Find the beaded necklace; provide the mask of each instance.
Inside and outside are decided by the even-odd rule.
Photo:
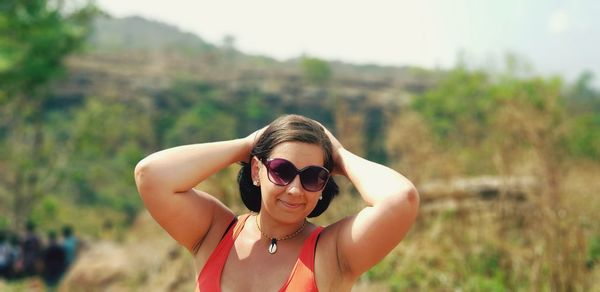
[[[275,254],[277,251],[277,242],[280,241],[287,240],[296,237],[304,228],[306,224],[307,220],[304,220],[303,224],[294,232],[288,235],[278,238],[271,237],[264,233],[261,229],[258,222],[258,218],[255,214],[255,219],[256,225],[262,236],[270,240],[271,241],[269,246],[268,251],[271,254]]]

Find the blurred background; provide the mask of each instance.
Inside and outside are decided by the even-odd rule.
[[[3,0],[0,4],[0,291],[43,291],[48,288],[69,291],[192,291],[196,273],[190,254],[175,243],[147,214],[135,190],[133,166],[147,154],[176,145],[237,138],[248,134],[284,113],[298,113],[326,124],[349,150],[402,172],[414,182],[422,195],[421,212],[411,232],[389,256],[361,277],[354,291],[600,291],[600,85],[596,76],[600,73],[600,5],[592,1],[452,1],[431,1],[421,5],[402,1],[370,1],[368,5],[338,1],[289,3],[270,1],[204,3],[200,1],[149,1]],[[239,166],[231,166],[200,185],[239,213],[245,213],[234,179]],[[325,225],[365,207],[352,186],[339,177],[342,193],[316,222]]]

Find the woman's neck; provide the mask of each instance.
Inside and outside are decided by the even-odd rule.
[[[291,237],[296,237],[303,230],[306,223],[306,219],[296,222],[290,223],[286,223],[278,221],[267,215],[259,213],[254,216],[255,226],[258,231],[262,236],[270,239],[274,238],[280,240],[291,239]]]

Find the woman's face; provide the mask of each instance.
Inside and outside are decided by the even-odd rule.
[[[268,174],[267,166],[254,157],[253,166],[253,177],[259,179],[262,196],[261,208],[261,212],[265,211],[278,220],[288,223],[296,222],[305,218],[310,214],[316,205],[321,195],[322,191],[308,191],[302,185],[299,175],[295,176],[293,180],[288,184],[284,186],[276,185],[269,179]],[[281,158],[290,162],[299,170],[309,166],[323,166],[324,162],[324,153],[322,147],[318,145],[298,142],[286,142],[276,146],[267,159]]]

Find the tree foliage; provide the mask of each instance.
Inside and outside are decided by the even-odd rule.
[[[449,73],[447,77],[436,88],[413,100],[413,108],[422,114],[431,126],[434,133],[440,139],[464,141],[464,138],[481,139],[489,125],[489,117],[494,105],[491,83],[487,74],[482,71],[469,71],[463,67],[457,67]]]
[[[592,158],[600,162],[600,92],[591,85],[594,78],[592,72],[583,72],[573,85],[567,91],[566,104],[571,113],[569,124],[569,137],[567,144],[570,153],[576,156]]]
[[[318,58],[310,57],[303,57],[301,60],[301,66],[304,79],[310,84],[321,86],[325,85],[329,83],[332,77],[332,70],[327,62]]]
[[[30,98],[40,98],[44,95],[33,96],[33,93],[45,84],[62,73],[64,69],[63,60],[70,54],[80,47],[85,40],[90,30],[90,22],[96,11],[93,6],[85,6],[65,13],[60,1],[35,0],[29,1],[6,0],[0,6],[0,86],[11,98],[20,98],[23,94]]]
[[[19,225],[29,213],[34,205],[44,194],[48,181],[57,181],[56,177],[52,175],[56,169],[60,155],[54,154],[58,149],[56,137],[51,136],[52,131],[48,131],[46,122],[49,116],[45,108],[50,96],[46,90],[48,84],[63,72],[65,58],[79,48],[83,44],[90,29],[91,20],[96,12],[95,8],[91,5],[68,9],[62,6],[65,1],[53,1],[37,0],[27,1],[7,0],[0,3],[0,101],[1,109],[0,142],[4,145],[1,160],[7,161],[2,185],[9,186],[5,192],[10,193],[9,198],[4,197],[13,212],[13,224]]]
[[[600,140],[595,133],[600,132],[597,116],[600,112],[593,107],[599,95],[589,86],[590,76],[585,73],[572,89],[568,89],[559,78],[519,77],[513,72],[497,75],[478,69],[467,70],[463,65],[451,70],[438,86],[412,100],[411,107],[420,113],[439,143],[457,155],[467,165],[475,165],[469,172],[480,172],[486,169],[493,170],[494,166],[489,158],[500,147],[506,147],[506,151],[515,154],[516,150],[534,146],[538,143],[550,145],[564,154],[595,159],[600,155]],[[481,155],[473,155],[478,148]],[[487,167],[483,162],[488,161]]]

